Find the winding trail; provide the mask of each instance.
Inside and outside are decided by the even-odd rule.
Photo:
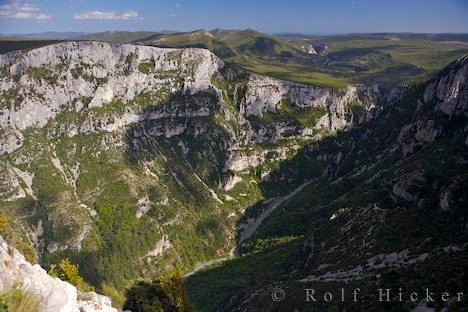
[[[216,263],[224,262],[225,261],[239,256],[239,251],[241,246],[243,242],[252,237],[255,232],[268,216],[269,216],[279,207],[290,199],[296,195],[315,180],[311,180],[313,181],[308,181],[302,184],[288,194],[278,198],[266,209],[261,213],[259,217],[255,219],[253,223],[248,224],[241,234],[238,242],[235,248],[232,249],[228,257],[219,258],[210,260],[202,263],[193,269],[195,270],[188,273],[183,276],[185,278],[190,276]]]
[[[226,257],[222,258],[219,258],[215,259],[205,262],[201,263],[201,264],[194,268],[194,270],[184,275],[183,277],[186,278],[197,273],[198,272],[216,263],[224,262],[225,261],[231,258],[232,257]]]
[[[252,237],[258,228],[268,216],[272,213],[280,206],[296,195],[313,181],[309,181],[302,184],[290,193],[284,196],[277,198],[267,209],[263,211],[257,219],[252,223],[247,226],[242,233],[238,242],[234,255],[238,257],[239,249],[243,242]]]

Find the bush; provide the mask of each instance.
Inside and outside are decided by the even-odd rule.
[[[9,217],[4,215],[0,215],[0,235],[9,225]]]
[[[11,246],[16,248],[25,258],[29,262],[33,264],[37,263],[37,252],[29,242],[19,241],[19,238],[15,236],[13,231],[10,225],[10,218],[5,215],[0,215],[0,234]]]
[[[101,285],[101,293],[106,296],[110,298],[111,298],[113,307],[118,308],[116,309],[122,310],[122,308],[125,302],[125,295],[121,292],[116,289],[111,285],[105,282],[104,281]]]
[[[160,280],[161,287],[166,294],[170,298],[171,302],[176,306],[178,312],[188,312],[193,311],[188,303],[188,300],[186,296],[185,286],[185,282],[183,278],[179,269],[177,269],[168,277],[162,277]]]
[[[139,64],[138,63],[138,67],[139,71],[145,74],[149,74],[153,71],[155,67],[155,63],[154,60],[150,60],[152,61],[143,62]]]
[[[37,253],[35,249],[30,244],[23,241],[19,241],[21,242],[16,243],[14,247],[24,256],[26,260],[32,264],[38,263],[37,262]]]
[[[69,283],[77,287],[80,291],[87,292],[94,291],[93,287],[84,281],[84,280],[79,274],[79,269],[78,265],[74,264],[67,258],[61,260],[58,266],[52,264],[49,270],[49,275],[60,278],[60,279]]]
[[[126,291],[127,300],[124,305],[124,309],[126,309],[137,312],[169,311],[178,312],[189,312],[193,310],[189,304],[186,295],[185,286],[185,282],[180,274],[180,270],[176,269],[172,274],[166,277],[162,277],[158,280],[148,281],[139,281]]]
[[[0,296],[0,312],[37,312],[41,311],[40,300],[38,296],[32,292],[19,290],[20,289],[14,289],[3,293]]]
[[[176,311],[175,306],[171,304],[170,300],[167,296],[162,289],[159,281],[139,281],[126,290],[126,295],[127,299],[122,309],[138,312],[151,312]]]
[[[261,239],[259,238],[252,240],[247,241],[242,244],[241,249],[241,254],[245,254],[256,253],[272,249],[286,244],[298,238],[294,236],[285,236],[281,237],[276,237],[269,239]]]
[[[0,234],[9,244],[12,242],[13,238],[13,232],[10,223],[10,219],[8,216],[4,215],[0,215]]]

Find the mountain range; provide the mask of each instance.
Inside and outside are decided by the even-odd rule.
[[[113,298],[116,307],[137,311],[181,310],[173,295],[155,296],[150,282],[141,284],[140,277],[154,282],[170,272],[179,272],[184,294],[183,301],[195,311],[398,311],[428,307],[462,312],[467,306],[466,295],[456,301],[458,292],[468,293],[467,258],[468,114],[468,47],[463,35],[363,34],[332,36],[265,35],[255,31],[203,30],[187,33],[111,33],[83,35],[77,40],[45,41],[6,41],[0,59],[0,214],[10,218],[10,244],[47,269],[67,258],[79,265],[79,273],[100,292]],[[359,300],[308,302],[311,288],[318,294],[329,292],[338,298],[341,288],[350,296],[359,288]],[[412,292],[423,293],[427,288],[440,295],[432,302],[408,299]],[[376,289],[392,289],[392,302],[379,301]],[[441,299],[441,292],[448,292],[450,302]],[[393,300],[399,291],[406,300]]]

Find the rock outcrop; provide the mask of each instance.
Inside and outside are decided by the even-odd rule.
[[[379,101],[380,96],[377,87],[371,88],[361,85],[352,85],[343,90],[336,90],[306,85],[253,74],[250,73],[246,88],[245,105],[240,110],[247,116],[257,116],[261,117],[264,112],[276,112],[281,110],[282,101],[286,100],[299,108],[322,108],[328,111],[319,123],[318,127],[325,128],[331,130],[341,130],[352,126],[353,121],[349,112],[351,104],[358,103],[364,107],[366,111],[371,111]]]
[[[85,106],[84,101],[88,101],[87,108],[99,107],[116,100],[127,102],[139,94],[146,92],[173,92],[181,90],[191,94],[210,88],[210,77],[223,66],[222,62],[207,50],[199,49],[168,49],[131,45],[118,45],[95,42],[68,42],[36,49],[20,54],[16,52],[0,56],[0,67],[6,67],[6,72],[0,80],[0,123],[3,129],[9,129],[10,133],[3,138],[0,153],[11,152],[21,146],[22,139],[20,131],[30,127],[44,127],[50,119],[54,118],[61,112],[71,109],[79,112]]]
[[[447,115],[449,119],[468,117],[468,56],[463,56],[449,66],[438,76],[428,83],[424,90],[423,97],[418,102],[418,110],[415,111],[412,122],[404,126],[401,130],[398,139],[404,156],[412,153],[416,149],[433,142],[442,135],[449,125],[440,123],[432,119],[420,119],[421,107],[433,107],[433,110]]]
[[[93,292],[89,293],[81,293],[72,285],[57,278],[49,276],[46,271],[37,264],[33,265],[26,261],[23,255],[17,250],[6,243],[4,239],[0,235],[0,293],[8,290],[14,287],[18,287],[22,290],[31,292],[37,294],[40,298],[42,312],[49,312],[117,312],[117,310],[111,306],[111,300],[105,296],[99,295]]]
[[[468,78],[468,55],[465,55],[452,64],[444,70],[441,75],[434,79],[426,88],[424,92],[424,103],[430,103],[435,101],[437,105],[436,108],[449,116],[455,116],[464,114],[468,117],[468,86],[467,82]]]

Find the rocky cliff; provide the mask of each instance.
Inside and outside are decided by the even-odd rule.
[[[181,90],[190,94],[209,88],[211,75],[222,67],[222,62],[208,51],[191,49],[184,50],[164,49],[127,45],[112,45],[104,43],[78,43],[73,42],[49,46],[22,53],[12,53],[0,56],[0,65],[3,69],[1,84],[2,113],[0,119],[2,127],[19,131],[32,127],[43,127],[60,113],[67,110],[79,112],[85,107],[83,101],[87,101],[86,108],[97,108],[116,100],[130,101],[143,92],[173,92]],[[14,146],[8,145],[3,148],[2,152],[10,151],[21,146],[21,135],[17,133],[18,144]],[[136,121],[128,116],[121,125]]]
[[[361,127],[374,118],[396,95],[383,96],[378,87],[350,86],[344,90],[325,89],[258,76],[223,64],[214,54],[202,49],[170,49],[96,42],[66,42],[0,56],[0,213],[13,216],[15,229],[38,250],[42,264],[52,264],[67,255],[80,264],[84,275],[97,286],[106,281],[122,289],[130,279],[145,274],[150,276],[172,269],[178,262],[189,268],[201,260],[228,253],[235,241],[235,224],[246,208],[266,196],[259,183],[270,179],[270,173],[279,167],[282,161],[291,158],[306,144],[337,133]]]
[[[38,264],[32,265],[14,248],[8,245],[0,235],[0,294],[15,287],[23,291],[29,291],[39,296],[41,304],[41,312],[117,312],[117,310],[111,306],[111,299],[94,293],[80,293],[74,286],[59,279],[49,276],[45,270],[41,268]]]

